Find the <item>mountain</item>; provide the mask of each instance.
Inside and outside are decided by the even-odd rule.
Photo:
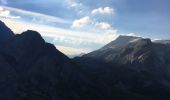
[[[100,49],[92,52],[88,54],[84,55],[84,57],[88,57],[93,58],[93,57],[99,59],[101,58],[106,59],[114,58],[114,56],[121,52],[122,49],[131,42],[135,41],[136,40],[141,39],[140,37],[126,36],[124,36],[120,35],[117,39],[111,42]]]
[[[54,45],[46,42],[44,40],[38,32],[30,30],[26,31],[21,34],[14,34],[2,21],[0,25],[3,31],[4,32],[0,32],[0,38],[4,37],[1,43],[0,54],[0,99],[3,100],[170,100],[169,92],[170,93],[170,73],[170,58],[169,54],[170,48],[170,44],[168,40],[151,41],[150,39],[145,39],[140,37],[126,36],[120,36],[115,40],[100,49],[73,59],[69,58],[56,49]]]
[[[0,46],[1,48],[3,44],[10,38],[14,36],[14,34],[1,20],[0,22]]]
[[[170,92],[170,84],[169,86],[170,79],[169,75],[170,67],[170,56],[169,50],[170,52],[170,46],[169,41],[161,40],[152,42],[150,39],[145,39],[140,37],[126,36],[121,36],[116,39],[116,40],[111,42],[105,46],[100,49],[87,54],[80,57],[74,58],[74,61],[83,66],[85,71],[89,72],[89,75],[97,76],[95,80],[103,81],[106,86],[107,84],[108,88],[112,88],[117,87],[135,94],[141,95],[149,98],[155,100],[169,100],[170,98],[169,94]]]
[[[170,44],[170,40],[156,40],[152,42],[159,44],[157,43],[162,44]]]
[[[94,98],[98,99],[103,97],[98,92],[94,92],[96,87],[92,85],[91,81],[88,81],[86,77],[81,70],[81,68],[75,64],[67,57],[55,48],[54,45],[45,42],[42,38],[39,33],[34,31],[29,30],[21,34],[13,35],[11,38],[10,36],[5,38],[5,43],[1,49],[0,56],[0,75],[1,73],[0,80],[0,99],[3,100],[81,100],[87,100],[87,98]],[[0,36],[5,37],[4,34],[11,33],[10,29],[6,27],[4,23],[0,23],[1,29],[2,27],[3,32]],[[85,97],[84,96],[84,94],[88,95]]]
[[[20,34],[12,35],[6,38],[2,48],[0,48],[0,99],[3,100],[105,100],[103,99],[112,100],[116,99],[121,100],[135,100],[140,98],[140,100],[147,100],[146,98],[140,95],[133,94],[118,88],[112,88],[112,90],[107,90],[103,82],[95,83],[99,81],[94,78],[97,76],[91,76],[80,66],[56,49],[53,44],[46,43],[38,32],[29,30]],[[2,30],[6,29],[0,37],[9,32],[13,32],[8,28],[6,27],[4,23],[0,23]]]

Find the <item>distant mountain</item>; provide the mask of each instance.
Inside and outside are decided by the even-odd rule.
[[[154,43],[165,44],[170,44],[170,40],[157,40],[153,41]]]
[[[80,65],[84,65],[85,70],[91,75],[97,76],[97,80],[103,81],[106,86],[107,84],[108,88],[113,88],[115,87],[123,89],[132,93],[138,94],[149,98],[155,100],[169,100],[170,98],[169,94],[170,92],[170,73],[169,75],[170,69],[170,51],[170,44],[168,40],[164,41],[164,40],[155,41],[153,42],[149,39],[139,38],[141,37],[125,36],[120,36],[114,41],[113,41],[100,49],[92,52],[81,57],[74,58],[74,62],[75,61]]]
[[[1,48],[3,44],[10,38],[14,36],[14,34],[1,20],[0,22],[0,46]]]
[[[84,57],[90,57],[94,58],[93,57],[98,59],[103,58],[101,59],[106,59],[113,58],[114,60],[114,56],[121,52],[121,51],[124,47],[130,43],[139,40],[137,39],[141,39],[141,37],[126,36],[124,36],[120,35],[117,39],[111,42],[100,49],[92,52],[88,54],[84,55]]]
[[[105,46],[100,49],[100,50],[112,48],[121,47],[125,46],[131,42],[137,41],[139,39],[143,39],[141,37],[127,36],[120,35],[117,39],[111,42]]]

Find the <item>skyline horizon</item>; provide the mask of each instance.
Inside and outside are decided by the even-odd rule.
[[[15,33],[21,33],[29,29],[37,31],[42,35],[45,40],[53,44],[60,49],[66,53],[64,54],[74,54],[78,52],[80,53],[89,52],[93,51],[100,48],[106,44],[114,40],[120,35],[127,35],[138,36],[146,38],[150,38],[153,40],[167,40],[170,36],[169,32],[170,30],[168,26],[170,21],[168,17],[170,16],[169,14],[168,5],[170,2],[167,0],[156,0],[158,1],[150,0],[149,1],[145,0],[140,2],[134,0],[130,1],[124,0],[110,0],[104,1],[98,0],[92,1],[86,0],[88,1],[76,0],[67,0],[61,1],[51,0],[48,2],[44,0],[38,1],[40,0],[34,1],[23,1],[19,0],[19,1],[0,0],[0,19],[6,23]],[[143,6],[145,8],[140,8]]]

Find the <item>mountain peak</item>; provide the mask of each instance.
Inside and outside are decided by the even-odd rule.
[[[7,42],[3,49],[3,51],[7,53],[9,55],[14,57],[19,60],[21,60],[24,55],[26,55],[26,58],[24,59],[28,58],[28,56],[32,53],[36,53],[31,56],[33,56],[37,54],[43,49],[44,49],[46,43],[45,42],[39,33],[35,31],[28,30],[28,31],[23,32],[22,34],[18,34],[16,35],[8,41]]]
[[[124,46],[133,41],[140,39],[143,39],[140,37],[130,36],[120,35],[117,39],[111,42],[102,48],[103,49],[112,48],[119,47],[117,46],[121,47]]]
[[[14,36],[14,34],[5,24],[5,23],[0,20],[0,46],[1,48],[3,44],[8,40],[10,40],[8,39]]]
[[[41,41],[45,42],[39,33],[35,31],[31,30],[28,30],[19,35],[23,37],[22,38],[26,39],[24,40],[26,41],[38,41],[36,42]],[[37,40],[35,40],[35,39],[36,39]]]

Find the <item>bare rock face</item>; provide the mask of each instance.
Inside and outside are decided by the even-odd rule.
[[[168,85],[170,82],[170,73],[169,75],[170,69],[170,58],[169,54],[170,48],[169,42],[167,39],[166,41],[162,40],[152,42],[150,39],[146,39],[138,37],[128,36],[120,36],[114,41],[113,41],[100,49],[84,55],[81,57],[74,58],[74,61],[81,65],[85,65],[87,71],[91,70],[90,75],[100,76],[96,79],[104,81],[104,84],[107,84],[109,88],[114,88],[113,86],[135,93],[157,100],[163,99],[168,100],[167,98],[170,98],[167,94],[169,94],[170,92],[170,88],[169,90],[170,85]]]

